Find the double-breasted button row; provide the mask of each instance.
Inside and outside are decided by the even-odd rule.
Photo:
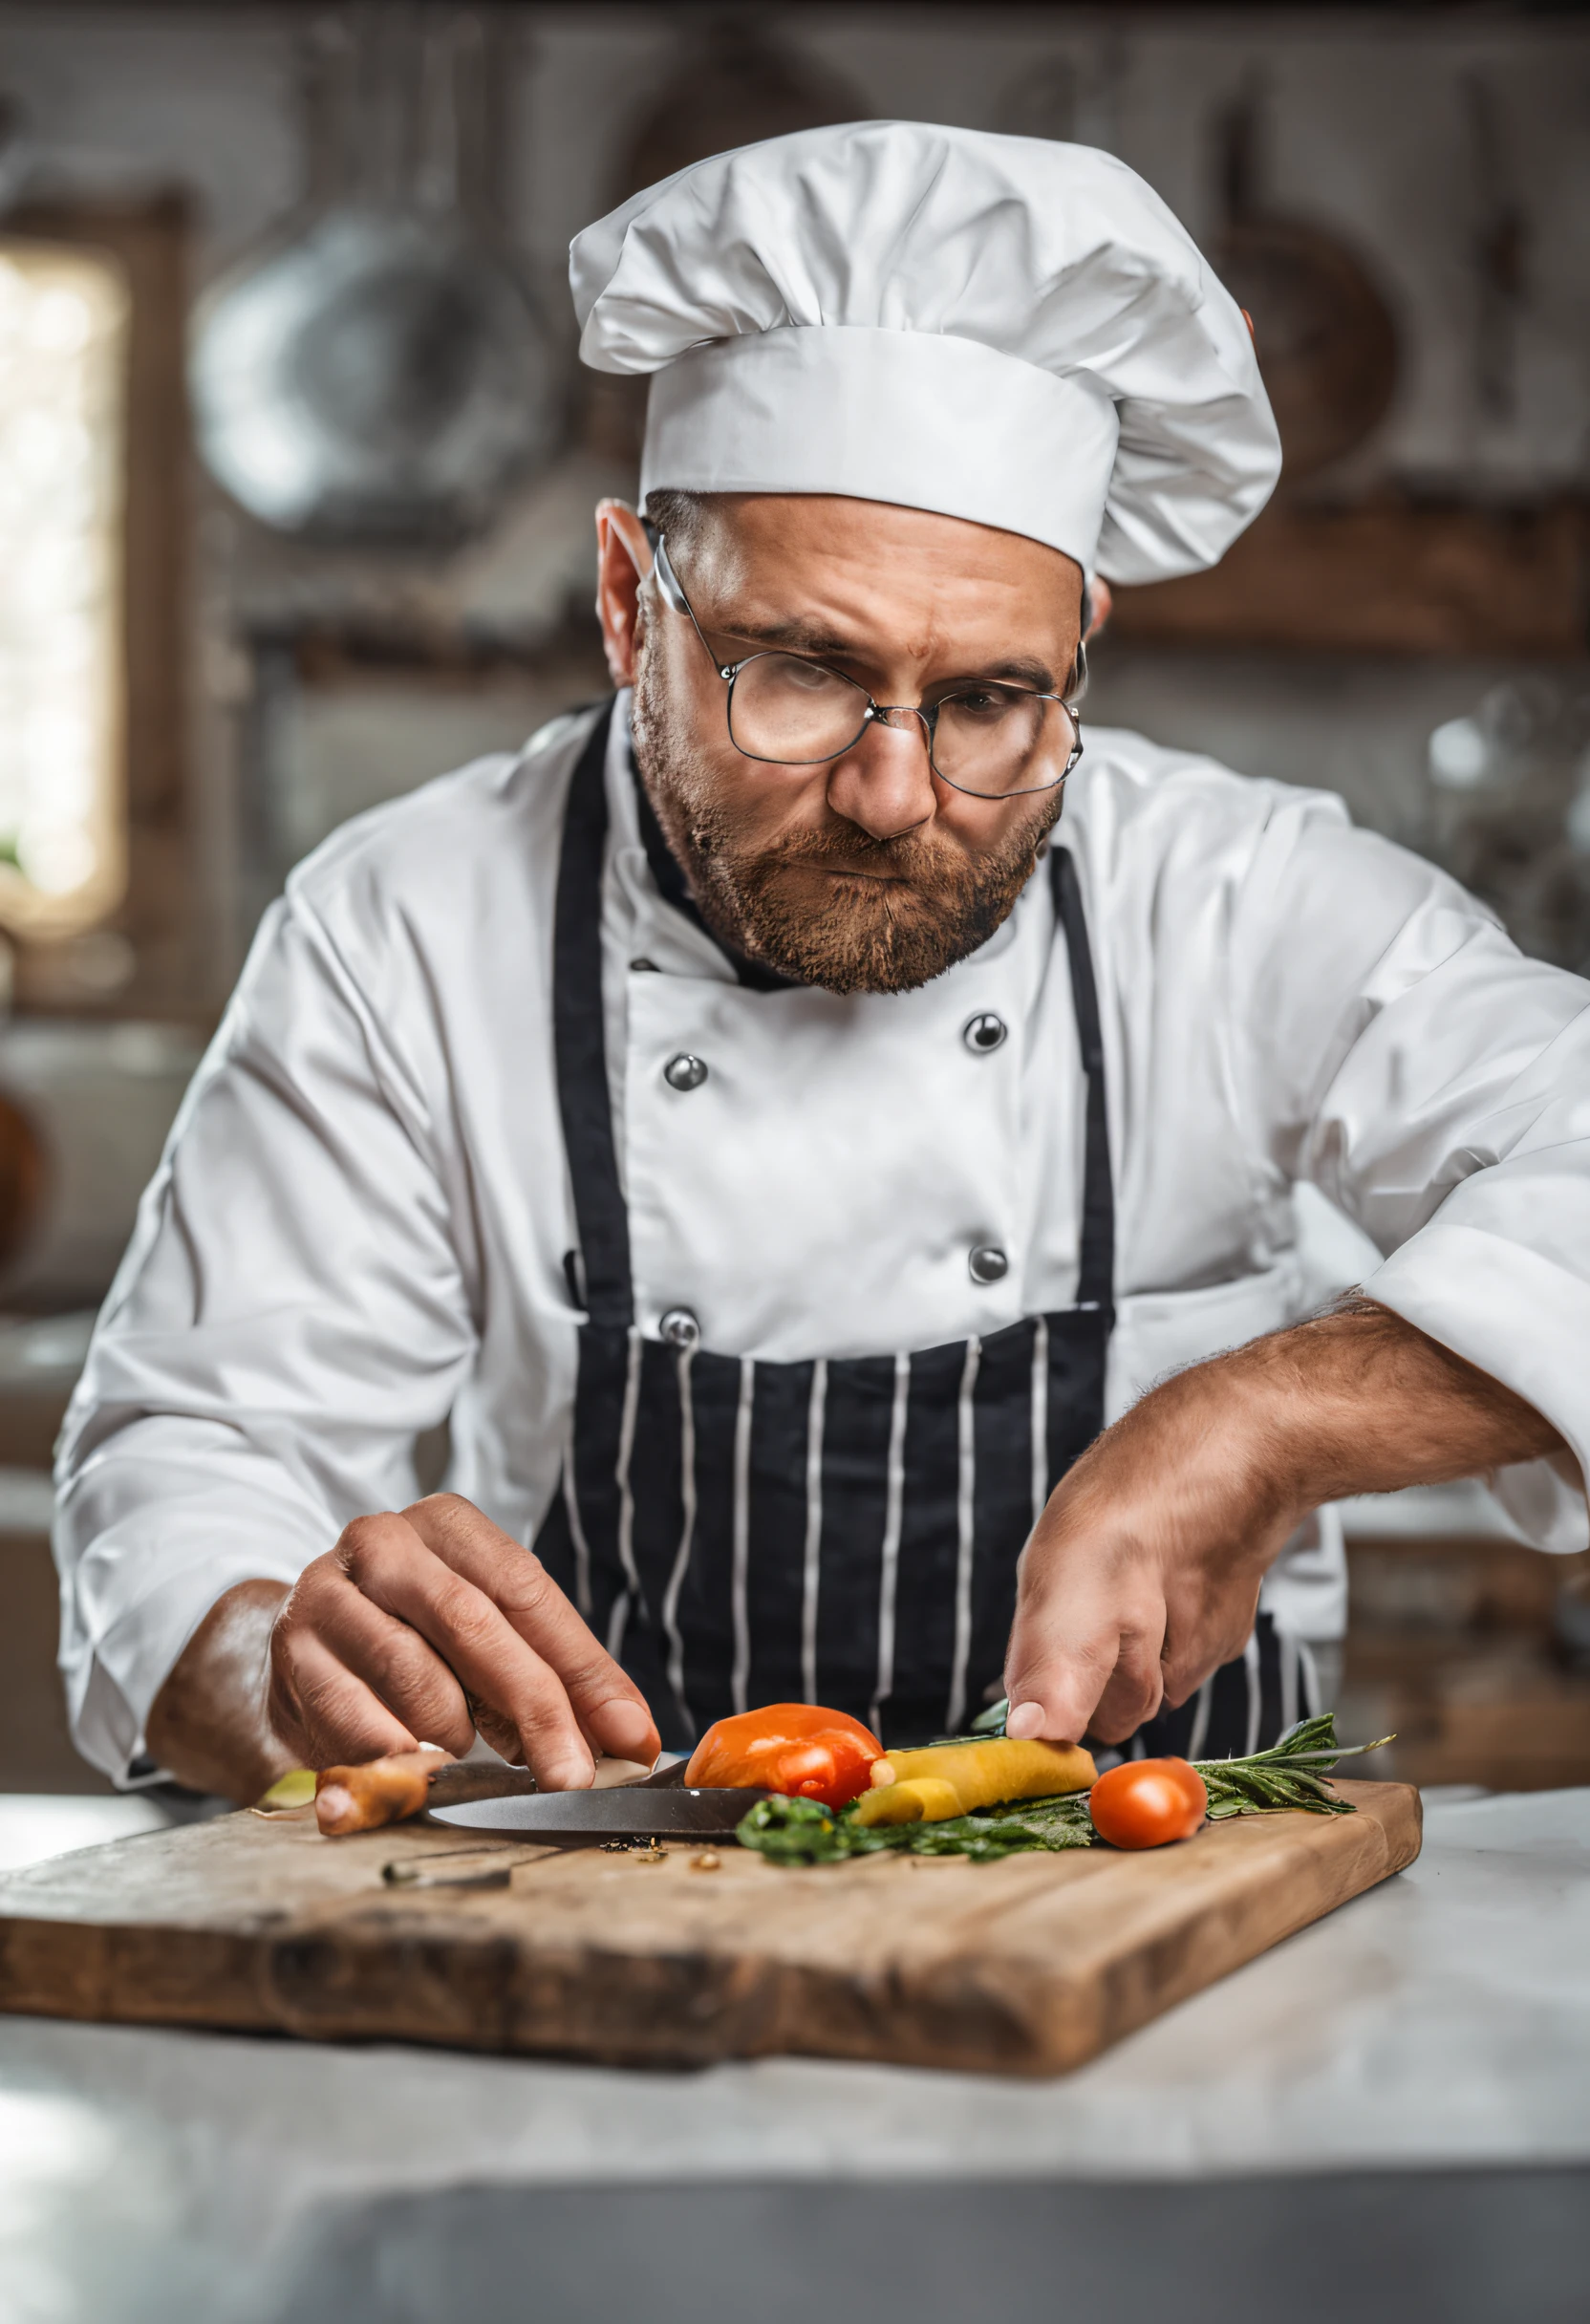
[[[968,1021],[962,1029],[962,1044],[974,1054],[989,1054],[1003,1044],[1008,1036],[1008,1029],[1003,1020],[993,1012],[981,1012]],[[699,1087],[709,1078],[709,1068],[703,1060],[690,1052],[678,1052],[669,1059],[663,1068],[663,1078],[675,1091],[685,1093]],[[637,961],[632,964],[635,968],[650,967],[650,962]]]
[[[980,1285],[990,1285],[1002,1280],[1009,1271],[1009,1259],[1001,1248],[992,1245],[980,1245],[973,1248],[969,1256],[968,1266],[971,1280]]]

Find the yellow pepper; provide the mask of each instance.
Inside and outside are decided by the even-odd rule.
[[[313,1769],[294,1768],[279,1777],[261,1797],[258,1807],[265,1810],[287,1810],[310,1804],[315,1797],[316,1774]]]
[[[1097,1775],[1091,1755],[1078,1747],[993,1737],[985,1742],[934,1746],[891,1754],[873,1764],[871,1788],[855,1802],[855,1820],[862,1825],[940,1820],[1008,1801],[1089,1790]]]
[[[865,1825],[943,1820],[965,1813],[956,1788],[941,1779],[929,1777],[885,1785],[861,1795],[856,1809],[856,1820]]]

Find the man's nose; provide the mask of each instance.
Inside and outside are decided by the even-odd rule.
[[[895,838],[932,819],[936,806],[925,724],[914,713],[894,711],[888,723],[872,722],[845,757],[835,762],[829,775],[827,797],[833,810],[878,841]]]

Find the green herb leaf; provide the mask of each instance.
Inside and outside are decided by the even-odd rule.
[[[1352,1803],[1334,1797],[1327,1783],[1330,1771],[1343,1759],[1377,1750],[1394,1738],[1389,1736],[1357,1747],[1343,1746],[1336,1737],[1333,1711],[1296,1724],[1268,1750],[1240,1758],[1194,1762],[1209,1795],[1209,1816],[1212,1822],[1241,1814],[1291,1812],[1335,1815],[1355,1813]]]
[[[824,1863],[890,1851],[929,1856],[962,1855],[977,1861],[994,1861],[1017,1852],[1086,1847],[1096,1840],[1083,1794],[1068,1794],[1046,1799],[1024,1801],[958,1818],[906,1824],[861,1826],[849,1808],[836,1814],[806,1799],[776,1797],[760,1802],[744,1817],[736,1833],[740,1843],[782,1863]]]
[[[970,1723],[971,1735],[980,1739],[991,1735],[1000,1737],[1004,1735],[1010,1705],[1006,1696],[988,1708]]]

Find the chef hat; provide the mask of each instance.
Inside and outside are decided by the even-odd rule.
[[[877,121],[806,131],[715,156],[645,190],[574,239],[569,270],[585,362],[600,371],[652,374],[641,489],[831,493],[921,507],[1027,535],[1125,583],[1160,579],[1213,565],[1265,503],[1279,471],[1279,441],[1241,314],[1175,218],[1143,180],[1107,153],[1077,145],[910,122]]]

